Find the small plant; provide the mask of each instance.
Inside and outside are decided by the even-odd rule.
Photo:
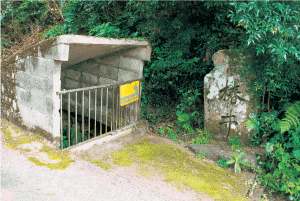
[[[199,158],[204,159],[206,154],[203,152],[199,151],[199,154],[195,156],[197,157],[195,158]]]
[[[63,148],[69,147],[68,131],[68,127],[66,126],[67,127],[63,127]],[[76,143],[76,137],[75,135],[76,131],[75,127],[71,126],[70,129],[70,146],[75,145]],[[80,143],[82,140],[82,133],[79,131],[77,131],[77,143]],[[84,137],[84,140],[87,140],[88,138],[88,137],[86,134]]]
[[[218,165],[223,168],[226,168],[230,165],[226,163],[226,159],[224,158],[221,159],[221,158],[217,161],[217,165]]]
[[[199,129],[198,131],[197,129],[197,134],[198,132],[199,136],[192,139],[189,143],[192,144],[205,144],[209,143],[212,139],[212,134],[207,131],[202,131]]]
[[[244,152],[240,152],[240,153],[237,151],[235,151],[234,156],[234,158],[230,157],[230,161],[229,159],[226,163],[229,164],[231,164],[235,163],[234,169],[235,173],[236,175],[236,173],[241,171],[241,167],[240,164],[242,164],[242,165],[251,167],[253,166],[242,159],[244,154]]]
[[[231,138],[229,143],[233,146],[230,147],[234,150],[237,149],[240,149],[243,145],[238,138],[237,134],[232,140]]]

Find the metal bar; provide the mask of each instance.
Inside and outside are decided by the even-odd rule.
[[[138,122],[140,119],[140,109],[141,95],[141,80],[139,83],[139,93],[138,106],[138,115],[137,113],[138,117]]]
[[[113,86],[118,86],[130,83],[136,81],[140,81],[140,82],[144,80],[144,78],[140,79],[137,79],[129,81],[123,82],[124,83],[109,84],[97,86],[93,86],[84,88],[81,88],[69,90],[65,90],[58,92],[56,92],[57,95],[62,94],[66,94],[66,93],[79,91],[90,90],[95,89],[108,87]]]
[[[135,121],[137,121],[137,112],[138,100],[137,102],[136,100],[134,109],[135,115],[134,114],[135,117]]]
[[[113,130],[114,114],[114,85],[113,88],[113,109],[111,121],[111,130]]]
[[[70,90],[66,90],[58,92],[55,92],[58,94],[56,95],[61,94],[65,94],[70,92],[74,92],[78,91],[76,92],[80,91],[89,90],[95,89],[108,87],[113,85],[111,84],[105,84],[107,85],[94,86],[83,88],[74,89]]]
[[[127,108],[128,105],[129,104],[125,105],[125,113],[124,111],[125,115],[124,113],[125,126],[126,126],[127,120],[126,116],[127,118],[127,110],[128,106]]]
[[[63,128],[62,124],[63,126],[62,118],[63,114],[62,105],[62,94],[60,94],[60,112],[61,110],[60,115],[60,121],[61,119],[60,124],[60,128],[61,134],[60,132],[61,140],[61,149],[63,149]]]
[[[107,88],[107,92],[106,105],[106,134],[107,132],[107,117],[108,103],[108,86]]]
[[[117,108],[119,107],[116,107],[116,115],[115,119],[116,117],[115,121],[116,125],[115,129],[119,128],[117,127],[118,119],[118,113]],[[117,98],[116,99],[116,106],[118,106],[118,92],[116,95]],[[118,91],[118,90],[117,89],[117,91]]]
[[[97,89],[95,89],[95,125],[94,123],[95,127],[94,125],[95,132],[94,133],[94,137],[96,137],[96,110],[97,96]]]
[[[68,144],[70,148],[70,140],[71,142],[70,135],[70,93],[68,93]]]
[[[82,91],[82,143],[84,140],[84,122],[85,124],[84,119],[84,91]]]
[[[121,128],[121,84],[119,87],[119,128]]]
[[[89,122],[88,129],[89,129],[88,132],[88,139],[90,139],[90,89],[89,91],[89,119],[88,124]]]
[[[101,88],[101,108],[100,121],[100,136],[102,133],[102,111],[103,97],[103,88]]]
[[[129,124],[130,126],[131,118],[131,108],[133,104],[132,102],[129,107]]]
[[[76,103],[75,114],[75,123],[76,121],[75,125],[76,129],[75,127],[76,131],[76,144],[78,144],[77,133],[77,92],[75,92],[76,99]]]

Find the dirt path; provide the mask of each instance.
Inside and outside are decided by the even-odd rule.
[[[248,178],[244,175],[235,175],[229,171],[218,167],[208,161],[196,159],[193,154],[180,145],[169,140],[138,133],[132,133],[103,145],[96,145],[88,150],[71,154],[53,149],[50,144],[39,140],[32,133],[27,133],[3,120],[1,153],[2,165],[1,174],[2,200],[190,200],[248,200],[243,196],[247,190],[245,182]],[[6,147],[17,149],[12,150]]]

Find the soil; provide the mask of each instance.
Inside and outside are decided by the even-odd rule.
[[[216,161],[207,159],[199,159],[195,158],[195,154],[189,147],[188,141],[192,140],[193,136],[185,136],[181,144],[176,143],[165,137],[158,136],[157,133],[150,131],[143,121],[141,124],[136,127],[135,131],[116,139],[105,143],[106,144],[97,145],[87,150],[73,152],[70,149],[70,154],[75,164],[82,159],[88,162],[96,164],[116,176],[125,179],[133,185],[143,189],[147,189],[156,194],[162,196],[168,200],[250,200],[247,196],[249,193],[249,188],[245,185],[245,181],[250,180],[254,181],[255,175],[253,172],[248,172],[244,171],[235,175],[232,168],[222,169],[218,167]],[[184,154],[184,158],[190,157],[192,162],[204,168],[207,167],[214,169],[198,178],[206,179],[204,186],[211,189],[215,193],[205,193],[207,189],[202,190],[196,187],[191,183],[183,178],[179,179],[172,175],[182,170],[173,170],[177,162],[169,151],[171,158],[168,159],[162,158],[166,161],[161,161],[161,157],[155,158],[155,162],[146,159],[142,162],[138,161],[136,156],[126,154],[135,149],[144,152],[138,148],[144,146],[147,145],[149,150],[152,145],[155,149],[160,145],[169,145],[177,155]],[[60,159],[39,153],[38,151],[43,143],[29,143],[25,140],[27,142],[19,146],[24,156],[37,158],[45,164],[58,163]],[[267,196],[263,188],[259,187],[254,190],[253,196],[251,200],[258,200],[261,195]],[[216,184],[212,184],[210,180],[214,180],[214,173],[220,174],[225,172],[228,178],[221,180],[217,177]],[[19,137],[21,132],[13,132],[15,130],[20,128],[5,125],[6,129],[11,130],[15,137]],[[273,193],[273,198],[269,197],[265,200],[283,201]],[[214,144],[221,144],[225,151],[229,148],[224,142],[214,142]],[[198,169],[192,169],[191,174],[200,176]],[[225,196],[232,197],[236,196],[240,199],[228,199],[219,196]],[[224,181],[237,182],[230,185]],[[180,166],[187,166],[184,162],[180,162]],[[242,186],[239,191],[233,191],[237,188]],[[51,147],[50,143],[45,141],[47,145]],[[245,146],[245,150],[252,149]],[[171,171],[166,173],[165,168]],[[27,138],[32,139],[31,134]],[[216,190],[214,185],[220,189]],[[48,167],[53,167],[51,166],[44,165]],[[181,150],[181,152],[176,151]]]

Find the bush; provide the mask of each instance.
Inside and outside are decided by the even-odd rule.
[[[290,199],[295,200],[300,200],[300,133],[300,100],[286,110],[286,117],[279,122],[274,123],[275,126],[280,128],[281,130],[272,136],[268,142],[264,146],[267,159],[265,162],[260,161],[259,164],[262,168],[262,170],[259,170],[260,176],[260,180],[263,185],[270,187],[273,192],[277,191],[281,191],[285,193],[290,195]]]

